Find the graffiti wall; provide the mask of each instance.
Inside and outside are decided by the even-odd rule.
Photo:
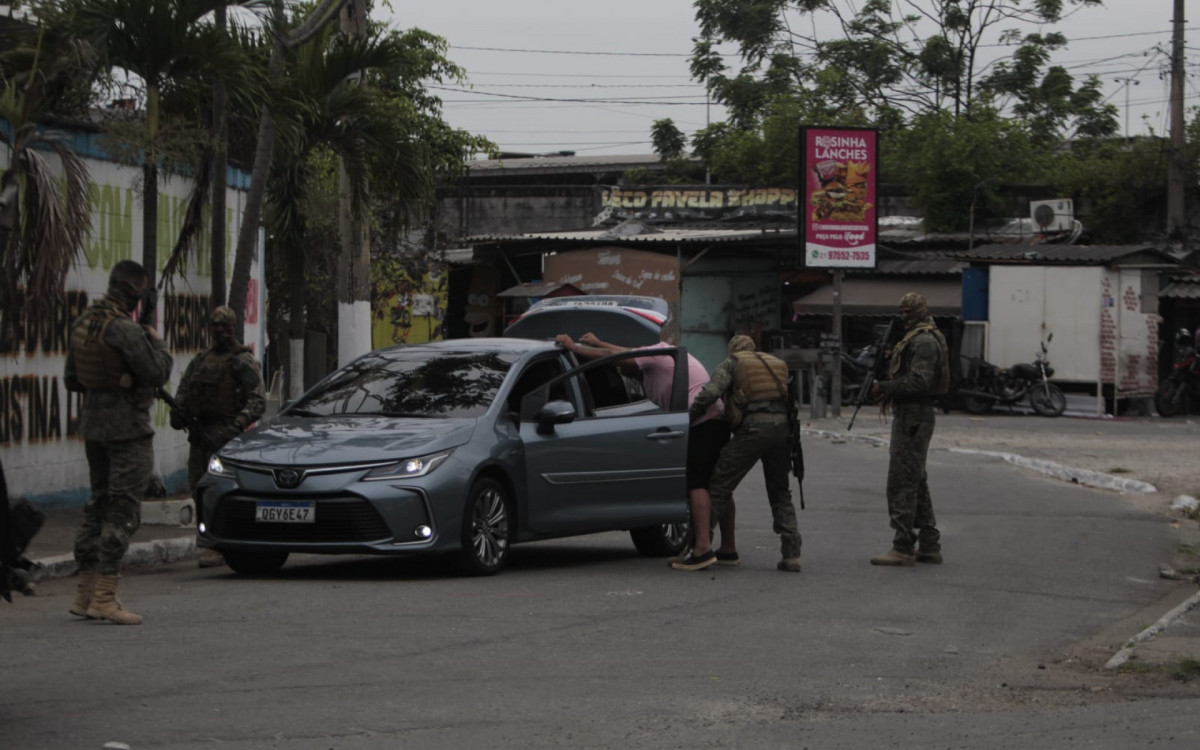
[[[69,273],[55,313],[44,320],[19,319],[15,334],[0,341],[0,453],[11,496],[25,496],[43,507],[68,507],[82,504],[88,495],[88,476],[83,444],[78,435],[81,396],[67,391],[62,381],[71,321],[106,290],[109,271],[120,259],[142,260],[141,170],[102,160],[81,150],[89,169],[92,225],[83,256]],[[183,275],[161,293],[157,309],[159,333],[167,342],[175,359],[169,390],[173,392],[190,359],[207,346],[207,313],[211,288],[210,237],[204,237],[197,252],[189,258]],[[156,470],[172,493],[186,487],[186,434],[169,428],[167,408],[159,402],[153,417],[157,433],[154,440]],[[171,176],[160,181],[158,201],[157,252],[159,277],[183,222],[191,180]],[[261,358],[265,342],[262,260],[255,254],[246,306],[245,343]],[[232,172],[227,199],[226,267],[231,273],[237,230],[241,220],[247,175]]]
[[[431,262],[419,268],[398,268],[387,275],[387,281],[377,283],[373,291],[372,348],[377,349],[400,344],[413,344],[442,340],[445,334],[444,327],[447,305],[448,275],[443,264]]]

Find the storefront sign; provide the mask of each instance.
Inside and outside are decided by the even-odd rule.
[[[874,268],[876,263],[877,212],[877,132],[871,129],[845,128],[802,128],[800,134],[802,165],[799,188],[802,197],[798,231],[804,265],[813,268]]]

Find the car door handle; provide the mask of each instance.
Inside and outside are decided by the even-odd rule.
[[[656,440],[670,440],[682,438],[685,436],[686,432],[675,430],[660,430],[646,435],[647,439]]]

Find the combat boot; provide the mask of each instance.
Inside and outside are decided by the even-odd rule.
[[[915,561],[919,563],[940,564],[944,561],[940,550],[926,551],[918,549],[915,555]]]
[[[914,566],[916,561],[913,554],[900,551],[893,548],[887,553],[870,558],[871,565],[890,566]]]
[[[801,560],[799,556],[795,557],[783,557],[777,564],[777,570],[787,572],[801,572]]]
[[[69,609],[69,613],[76,616],[93,619],[88,613],[92,601],[96,578],[96,570],[82,570],[78,571],[78,579],[75,598]]]
[[[115,623],[127,625],[137,625],[143,623],[143,617],[126,610],[123,605],[116,597],[119,576],[115,575],[107,576],[102,575],[97,576],[91,605],[86,613],[88,617],[108,620]]]

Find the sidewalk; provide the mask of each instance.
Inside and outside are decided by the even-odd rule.
[[[191,500],[185,494],[160,500],[148,500],[143,503],[142,524],[134,536],[125,559],[125,565],[134,566],[155,565],[179,560],[196,554],[194,516]],[[42,579],[74,576],[77,569],[73,554],[75,536],[83,522],[83,507],[47,510],[45,523],[26,551],[26,557],[43,566],[37,578]]]

